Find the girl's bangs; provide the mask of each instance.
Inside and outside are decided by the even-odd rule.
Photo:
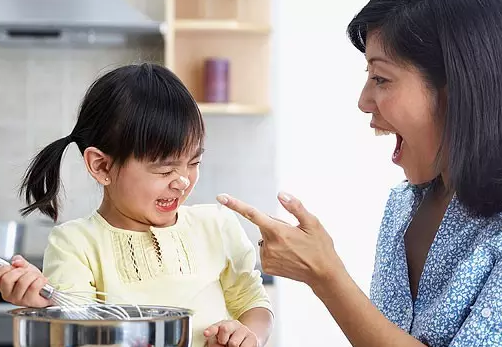
[[[137,92],[130,95],[127,115],[124,119],[122,134],[124,134],[123,143],[132,147],[121,150],[122,153],[127,152],[139,160],[155,161],[171,157],[178,157],[192,152],[203,146],[205,131],[202,116],[196,102],[188,91],[178,80],[168,79],[161,74],[154,72],[154,76],[145,81],[140,77],[136,82],[143,87],[133,89]]]

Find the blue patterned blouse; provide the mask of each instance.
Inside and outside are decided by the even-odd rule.
[[[447,346],[454,347],[487,347],[502,346],[502,214],[489,218],[473,218],[454,196],[448,207],[429,252],[420,281],[416,301],[412,300],[410,289],[404,241],[404,235],[409,224],[428,188],[420,188],[405,182],[392,190],[385,211],[377,244],[376,261],[370,292],[371,300],[388,319],[427,345],[433,347]]]

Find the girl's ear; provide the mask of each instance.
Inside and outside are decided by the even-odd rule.
[[[110,157],[98,149],[94,147],[89,147],[85,149],[84,154],[83,155],[87,170],[94,179],[103,185],[109,185],[111,182],[110,169],[111,171],[112,161]]]

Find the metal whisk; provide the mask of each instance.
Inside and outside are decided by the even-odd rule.
[[[65,292],[56,290],[52,285],[47,284],[40,290],[40,295],[46,299],[51,301],[54,305],[60,307],[61,311],[65,313],[65,318],[75,320],[127,320],[131,318],[128,312],[124,309],[124,305],[115,305],[94,297],[88,297],[84,294],[110,296],[106,293],[100,292]],[[0,267],[12,265],[0,257]],[[142,313],[140,309],[137,305],[129,305],[138,311],[138,317],[142,318]]]

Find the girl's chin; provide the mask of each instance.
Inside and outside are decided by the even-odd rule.
[[[165,228],[170,227],[176,224],[176,219],[171,219],[173,220],[163,222],[151,223],[153,224],[152,227],[157,228]]]
[[[152,218],[149,219],[149,220],[153,227],[161,228],[163,227],[167,227],[171,226],[175,224],[177,220],[177,210],[167,213],[163,212],[161,216],[157,215]]]

